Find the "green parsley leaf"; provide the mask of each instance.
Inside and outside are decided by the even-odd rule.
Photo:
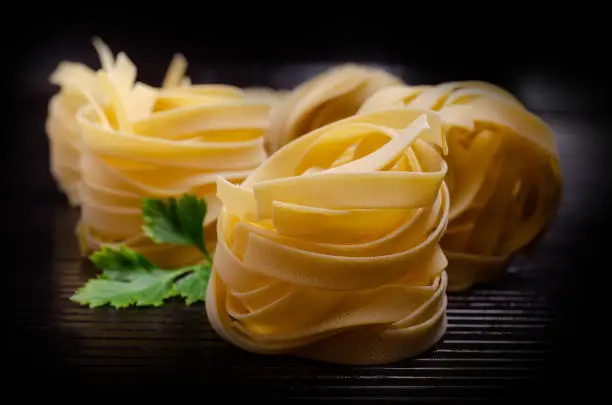
[[[90,258],[93,264],[98,268],[106,271],[107,276],[112,279],[119,279],[129,271],[141,269],[154,269],[155,267],[146,257],[122,245],[117,249],[106,246],[102,247],[99,251],[93,253]]]
[[[107,246],[92,254],[90,258],[94,265],[103,271],[98,278],[90,280],[71,297],[72,301],[94,308],[108,304],[116,308],[123,308],[131,305],[140,306],[161,306],[165,299],[176,296],[182,296],[188,305],[205,299],[207,287],[212,268],[212,260],[205,247],[204,240],[203,222],[207,212],[206,201],[192,194],[186,194],[178,199],[171,198],[166,201],[151,198],[143,200],[143,230],[155,243],[169,243],[185,245],[192,245],[201,251],[205,259],[202,263],[171,270],[165,270],[157,267],[141,254],[122,245],[117,249]]]
[[[179,279],[175,284],[174,288],[177,294],[185,298],[186,304],[190,305],[200,300],[205,300],[207,288],[212,268],[209,263],[201,263],[202,264],[193,267],[193,272]]]
[[[193,270],[190,266],[173,270],[163,270],[155,267],[143,256],[122,246],[119,250],[106,247],[92,255],[92,260],[96,266],[108,266],[98,278],[90,280],[71,297],[72,301],[94,308],[108,304],[116,308],[123,308],[131,305],[142,306],[161,306],[164,300],[177,294],[173,289],[174,280],[184,274]]]
[[[207,212],[207,206],[205,201],[192,194],[186,194],[178,199],[171,197],[165,202],[161,200],[148,198],[143,199],[142,208],[144,225],[143,229],[146,235],[154,241],[158,243],[168,243],[186,245],[192,245],[199,249],[208,261],[212,261],[206,249],[204,243],[203,223]]]

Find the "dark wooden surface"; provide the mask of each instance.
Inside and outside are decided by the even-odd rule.
[[[508,88],[551,124],[558,136],[565,190],[558,216],[533,257],[515,262],[503,281],[449,297],[447,334],[434,349],[418,358],[386,366],[356,367],[329,365],[283,357],[268,357],[246,353],[221,341],[207,323],[203,305],[188,307],[175,303],[156,309],[86,309],[67,299],[94,271],[78,257],[73,229],[78,212],[70,209],[55,188],[48,171],[48,149],[43,127],[47,101],[52,89],[45,84],[45,76],[55,63],[35,54],[23,70],[24,83],[11,105],[13,123],[4,135],[3,187],[6,272],[12,276],[9,317],[14,326],[5,332],[12,341],[7,348],[13,384],[34,380],[50,387],[52,394],[91,384],[100,384],[100,394],[119,388],[132,388],[147,384],[159,387],[206,385],[235,396],[263,395],[269,398],[402,400],[414,398],[456,400],[487,398],[568,395],[578,389],[587,389],[591,371],[585,360],[598,355],[590,345],[597,345],[595,324],[590,321],[607,266],[590,264],[606,250],[595,251],[595,246],[605,246],[598,232],[607,227],[609,155],[606,128],[607,116],[594,113],[596,109],[584,87],[554,75],[536,71],[498,77],[497,83]],[[286,65],[279,69],[264,68],[248,77],[238,68],[198,70],[192,75],[236,84],[290,87],[322,66]],[[395,67],[411,83],[446,81],[452,73],[441,76]],[[213,401],[202,396],[196,401]]]

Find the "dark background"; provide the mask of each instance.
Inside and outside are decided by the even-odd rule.
[[[6,274],[10,274],[8,321],[10,385],[15,387],[35,381],[51,395],[96,382],[104,386],[103,392],[143,385],[210,384],[235,394],[288,395],[305,398],[480,398],[525,395],[551,397],[592,396],[600,387],[593,364],[606,365],[607,352],[606,318],[601,313],[606,307],[607,252],[609,164],[608,108],[605,91],[609,76],[603,39],[606,25],[597,20],[597,10],[572,10],[562,19],[556,9],[537,16],[533,10],[505,4],[489,4],[486,17],[477,17],[477,10],[466,16],[441,19],[438,10],[423,11],[380,3],[380,15],[373,4],[342,6],[344,18],[330,13],[328,4],[255,4],[257,13],[234,2],[227,10],[197,10],[189,4],[150,4],[139,14],[106,4],[83,3],[78,6],[55,5],[35,7],[24,4],[14,18],[24,29],[5,33],[8,72],[4,92],[8,124],[4,128],[2,164]],[[48,76],[61,60],[81,61],[93,67],[100,66],[90,41],[94,35],[100,36],[114,52],[125,51],[139,69],[139,80],[158,85],[174,52],[182,52],[190,62],[188,72],[194,83],[210,82],[289,89],[332,64],[351,61],[384,65],[412,84],[432,84],[450,80],[486,80],[507,88],[551,124],[558,134],[566,192],[556,221],[534,261],[519,263],[503,284],[487,287],[494,291],[527,289],[541,295],[554,319],[539,338],[548,345],[541,372],[523,374],[518,365],[510,377],[497,378],[495,391],[477,376],[491,377],[496,349],[447,346],[433,355],[441,358],[436,371],[419,372],[419,361],[383,369],[340,368],[248,356],[224,347],[212,356],[205,351],[221,345],[195,319],[203,309],[172,306],[157,313],[114,315],[109,312],[96,315],[95,321],[87,320],[88,312],[66,301],[67,293],[92,274],[76,262],[71,229],[75,214],[65,208],[65,199],[56,190],[48,170],[48,148],[43,126],[48,98],[57,90],[48,84]],[[136,366],[123,362],[111,339],[140,339],[144,334],[154,341],[142,342],[145,355]],[[174,325],[172,343],[186,346],[171,356],[161,357],[169,338],[161,332],[139,332],[138,322]],[[512,328],[522,324],[510,315],[488,318],[487,323]],[[500,354],[510,364],[526,354],[513,347]],[[489,296],[486,289],[455,301],[457,312],[473,297]],[[521,295],[527,318],[537,297]],[[470,371],[469,349],[475,358],[485,359]],[[447,352],[462,353],[458,360],[444,357]],[[81,332],[63,332],[66,322]],[[102,337],[92,342],[88,332]],[[159,359],[147,363],[148,355]]]

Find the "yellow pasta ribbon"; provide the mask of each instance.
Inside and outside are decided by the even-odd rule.
[[[270,88],[264,87],[248,87],[243,89],[244,94],[246,99],[250,102],[259,102],[270,105],[272,107],[276,106],[286,98],[289,93],[288,91],[280,90],[275,90]]]
[[[404,84],[400,79],[382,69],[352,64],[346,64],[328,70],[308,80],[284,96],[280,101],[275,104],[271,114],[271,124],[266,136],[266,148],[269,153],[273,153],[281,147],[294,139],[329,123],[354,115],[366,99],[379,89],[392,85]]]
[[[350,117],[315,130],[281,148],[240,184],[233,184],[222,178],[218,179],[217,194],[223,205],[218,223],[218,242],[206,303],[208,320],[221,337],[247,351],[265,354],[288,354],[336,363],[357,364],[385,364],[418,355],[436,343],[444,333],[446,324],[446,259],[438,243],[446,228],[450,207],[448,189],[444,182],[447,166],[441,154],[447,147],[440,118],[433,111],[397,109]]]
[[[144,197],[163,198],[176,197],[185,193],[192,193],[207,201],[208,211],[203,225],[209,251],[214,251],[216,238],[216,221],[221,205],[216,195],[216,178],[221,177],[233,182],[240,182],[267,157],[263,147],[263,135],[269,124],[269,104],[248,102],[240,89],[223,85],[192,85],[185,79],[186,61],[181,55],[175,55],[164,80],[164,87],[159,89],[136,82],[136,68],[126,55],[121,52],[115,59],[99,41],[97,45],[103,68],[94,74],[95,83],[104,101],[92,98],[78,110],[75,117],[79,144],[78,168],[80,172],[78,186],[82,209],[78,232],[86,253],[103,245],[124,244],[144,255],[153,262],[166,268],[197,262],[202,257],[194,247],[166,244],[156,244],[142,233],[141,202]],[[85,87],[75,86],[83,92]]]
[[[65,195],[72,206],[80,205],[79,189],[80,173],[79,161],[80,151],[78,129],[75,117],[78,109],[92,99],[101,101],[102,95],[94,72],[86,66],[78,63],[62,62],[51,76],[51,83],[61,86],[61,90],[50,99],[47,117],[45,125],[50,147],[50,169],[56,183]]]
[[[67,197],[71,206],[81,205],[80,189],[79,185],[81,177],[80,164],[80,141],[79,130],[76,118],[77,111],[84,105],[91,104],[98,107],[107,103],[109,95],[95,71],[84,64],[63,61],[50,76],[50,82],[61,88],[49,101],[47,118],[45,125],[50,147],[50,164],[51,172],[58,186]],[[127,90],[135,79],[136,69],[124,53],[120,53],[116,61],[109,47],[100,38],[93,38],[93,45],[98,53],[104,72],[118,80],[122,89]],[[135,83],[133,102],[129,103],[128,108],[135,109],[132,115],[139,116],[149,113],[150,108],[147,104],[155,101],[151,88],[141,83]],[[186,61],[182,55],[175,55],[167,71],[163,87],[173,87],[175,80],[188,80],[185,76]]]
[[[530,112],[510,93],[490,83],[474,81],[444,83],[436,86],[391,86],[379,91],[367,100],[359,110],[359,115],[405,107],[430,109],[438,112],[444,124],[448,142],[449,152],[447,158],[449,172],[446,179],[451,197],[451,205],[448,229],[440,242],[449,260],[449,290],[464,290],[477,283],[489,281],[503,275],[506,266],[513,254],[529,247],[545,229],[555,211],[561,196],[562,182],[554,134],[546,123]]]

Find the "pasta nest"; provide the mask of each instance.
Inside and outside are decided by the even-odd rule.
[[[79,82],[70,82],[87,98],[87,103],[78,109],[75,118],[78,131],[78,194],[81,204],[81,216],[78,229],[84,253],[108,245],[123,244],[141,253],[160,266],[169,267],[192,263],[201,259],[199,252],[193,247],[169,244],[155,244],[142,230],[142,199],[146,197],[162,199],[192,193],[206,200],[208,209],[203,226],[209,251],[213,251],[216,238],[215,224],[221,205],[216,195],[216,178],[220,176],[231,181],[241,181],[267,158],[263,145],[263,135],[269,124],[270,103],[249,99],[240,88],[223,85],[191,85],[185,77],[186,63],[182,57],[175,58],[162,87],[157,89],[136,81],[136,66],[121,52],[115,60],[107,47],[100,51],[103,68],[94,75],[100,98],[87,96],[89,91]]]
[[[228,341],[248,351],[267,354],[284,353],[337,363],[358,364],[383,364],[415,356],[431,347],[443,335],[446,324],[446,259],[438,243],[446,228],[450,205],[448,190],[444,182],[447,166],[442,156],[446,147],[441,121],[435,112],[415,109],[397,109],[350,117],[315,130],[281,148],[239,185],[219,178],[217,192],[223,206],[218,223],[219,238],[206,303],[208,318],[215,330]]]
[[[79,195],[81,174],[80,161],[80,132],[76,116],[79,109],[88,104],[96,104],[105,105],[108,101],[108,96],[99,79],[96,71],[81,63],[62,61],[50,76],[50,82],[61,89],[52,97],[48,105],[48,111],[45,125],[50,147],[50,160],[51,172],[59,188],[66,196],[71,206],[78,206],[82,203]],[[133,74],[135,77],[124,77],[128,82],[135,79],[136,71],[128,57],[123,53],[119,53],[116,63],[109,47],[100,38],[94,38],[93,43],[104,69],[112,75]],[[187,65],[186,61],[182,55],[176,54],[171,62],[165,76],[163,88],[170,88],[180,85],[186,86],[190,84],[190,79],[184,75]],[[139,82],[137,91],[141,92],[149,90]]]
[[[382,69],[354,64],[345,64],[328,70],[306,81],[284,96],[272,109],[270,127],[266,134],[266,148],[269,153],[273,153],[281,147],[302,135],[332,122],[354,115],[368,97],[378,90],[387,86],[403,84],[402,80]]]
[[[446,179],[451,198],[449,224],[441,243],[449,262],[449,290],[464,290],[477,283],[489,281],[501,276],[514,253],[533,247],[554,214],[561,196],[562,180],[554,134],[546,123],[528,110],[508,92],[492,84],[483,82],[453,82],[432,86],[393,86],[380,90],[365,102],[358,113],[363,114],[403,107],[436,110],[444,124],[449,151],[446,157],[449,169]]]

